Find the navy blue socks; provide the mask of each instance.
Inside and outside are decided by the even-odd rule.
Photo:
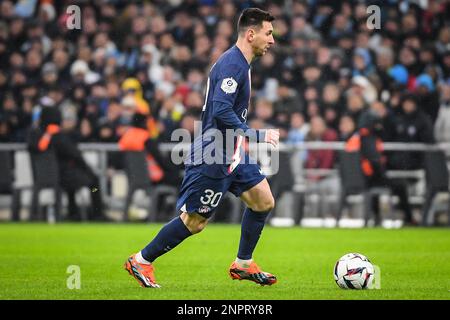
[[[142,257],[148,262],[152,262],[160,256],[174,248],[185,239],[192,235],[181,219],[180,217],[176,217],[164,226],[157,235],[145,248],[141,250]],[[265,224],[266,219],[270,212],[253,212],[249,207],[244,212],[241,227],[241,236],[237,258],[244,260],[248,260],[252,258],[252,255]]]
[[[260,236],[265,224],[266,219],[270,212],[271,211],[263,212],[253,212],[250,208],[246,208],[243,215],[241,226],[241,235],[238,253],[237,258],[244,260],[248,260],[252,258],[252,255]]]
[[[185,239],[193,234],[188,230],[188,229],[179,216],[169,222],[161,229],[157,235],[145,248],[141,250],[142,257],[149,262],[153,262],[157,258],[175,247]]]

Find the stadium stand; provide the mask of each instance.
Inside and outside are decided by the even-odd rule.
[[[62,115],[61,129],[76,142],[93,146],[82,149],[99,155],[100,191],[110,198],[112,177],[126,170],[124,152],[118,152],[117,143],[131,125],[136,112],[145,115],[148,134],[153,146],[150,160],[162,175],[151,175],[152,184],[160,184],[170,189],[166,201],[153,210],[167,210],[166,216],[173,215],[173,188],[178,187],[183,166],[167,165],[163,145],[171,142],[171,132],[182,127],[193,134],[203,106],[208,70],[219,56],[233,44],[238,13],[246,7],[261,6],[277,18],[274,22],[276,45],[264,56],[252,65],[252,98],[248,121],[254,126],[283,128],[287,133],[281,142],[300,148],[290,151],[295,179],[279,193],[283,199],[287,191],[294,192],[297,204],[298,190],[304,195],[304,181],[311,181],[311,170],[328,170],[335,173],[339,165],[331,148],[316,150],[300,147],[304,142],[343,141],[357,128],[362,114],[375,102],[382,102],[385,107],[381,137],[386,142],[435,144],[450,142],[450,3],[441,0],[425,1],[324,1],[318,0],[264,1],[201,0],[101,1],[3,0],[0,6],[0,149],[22,153],[31,129],[38,126],[39,114],[44,107],[58,108]],[[430,183],[424,176],[417,178],[414,172],[426,168],[423,161],[426,148],[419,152],[414,166],[405,152],[407,144],[404,150],[394,149],[386,153],[388,173],[406,172],[411,203],[418,199],[415,213],[421,221],[429,202],[424,185]],[[22,203],[28,203],[21,191],[29,192],[31,185],[19,185],[24,179],[21,165],[16,160],[13,187],[1,192],[13,195],[12,217],[19,220]],[[380,28],[371,29],[367,22],[367,7],[374,4],[381,7]],[[302,213],[285,214],[277,208],[275,216],[294,218],[297,225],[305,209],[313,213],[314,202],[307,199],[301,203]],[[74,17],[66,11],[69,4],[81,8],[80,29],[68,29],[68,22]],[[418,111],[406,112],[408,99],[415,99]],[[325,126],[318,134],[310,130],[315,121]],[[338,204],[337,193],[320,200]],[[317,158],[329,157],[327,167],[322,167]],[[312,179],[317,183],[330,176],[325,174]],[[448,167],[450,150],[443,147]],[[337,212],[325,212],[332,218]],[[112,200],[109,211],[115,211]]]

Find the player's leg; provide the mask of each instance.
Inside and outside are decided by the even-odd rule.
[[[187,171],[180,192],[180,196],[178,200],[177,207],[182,213],[164,226],[161,229],[153,240],[144,248],[136,254],[130,257],[125,264],[125,268],[130,274],[134,276],[143,287],[160,287],[155,282],[153,266],[152,263],[159,257],[174,248],[190,236],[199,232],[204,229],[215,208],[219,203],[224,187],[222,181],[206,177],[195,171]]]
[[[188,237],[201,231],[205,228],[208,219],[196,213],[191,213],[183,212],[181,215],[173,219],[162,228],[154,239],[143,249],[142,249],[138,255],[138,260],[144,263],[151,263],[157,258],[174,248]]]
[[[189,217],[186,213],[182,213],[180,216],[176,217],[163,226],[158,233],[154,239],[144,248],[140,252],[139,258],[142,257],[142,262],[152,263],[157,258],[162,255],[174,248],[179,244],[185,239],[193,234],[184,222],[182,217]],[[186,220],[192,225],[195,223],[189,221],[195,219],[192,216],[191,219]]]
[[[208,219],[196,213],[189,214],[184,211],[180,216],[176,217],[164,226],[161,229],[153,240],[144,248],[136,254],[130,257],[125,264],[125,269],[138,280],[141,286],[146,287],[160,287],[156,282],[154,275],[154,268],[152,264],[157,258],[174,248],[190,236],[203,230],[207,223]]]
[[[177,204],[177,209],[182,212],[180,216],[173,219],[160,230],[158,234],[138,255],[138,259],[151,263],[157,258],[175,247],[188,237],[201,231],[204,229],[215,208],[218,204],[225,187],[223,181],[216,179],[212,179],[196,171],[188,170],[181,188],[180,195]]]
[[[275,204],[267,179],[264,179],[254,187],[242,193],[240,198],[243,200],[247,207],[244,212],[241,225],[241,236],[237,258],[244,263],[247,261],[251,262],[253,252],[259,239],[267,218]]]
[[[275,203],[271,190],[266,178],[260,173],[258,165],[249,165],[242,168],[238,174],[230,189],[235,195],[239,195],[247,206],[244,212],[241,225],[241,235],[237,257],[230,267],[230,275],[233,279],[246,280],[250,280],[262,285],[270,285],[276,283],[276,277],[269,273],[261,271],[252,258],[253,253],[265,224],[267,218],[269,214],[274,207]]]
[[[161,287],[156,282],[154,272],[153,261],[160,256],[174,248],[184,240],[193,234],[188,228],[182,219],[183,214],[175,218],[162,227],[156,236],[147,246],[137,253],[129,257],[124,266],[131,276],[132,274],[142,287],[148,287],[157,288]],[[190,225],[195,225],[189,218],[187,221]]]

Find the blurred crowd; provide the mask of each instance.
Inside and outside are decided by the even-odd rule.
[[[58,108],[62,115],[61,128],[77,142],[117,142],[131,124],[135,113],[147,116],[147,127],[150,137],[156,141],[170,141],[170,133],[178,127],[194,132],[194,121],[199,118],[204,101],[204,93],[209,69],[221,54],[235,43],[237,19],[241,10],[251,6],[262,7],[275,16],[274,27],[275,46],[264,56],[252,64],[252,103],[248,120],[253,127],[280,127],[285,143],[298,143],[305,141],[344,141],[359,127],[363,112],[376,112],[381,119],[383,141],[416,142],[450,141],[450,4],[446,1],[329,1],[311,0],[271,1],[191,0],[122,1],[118,0],[75,1],[29,0],[15,2],[3,0],[0,5],[0,142],[25,142],[29,130],[38,122],[40,110],[45,107]],[[304,157],[308,168],[328,168],[334,165],[334,157],[326,151],[315,151]],[[380,5],[380,29],[369,29],[367,7],[372,4]],[[80,29],[68,29],[67,22],[74,17],[65,10],[70,5],[78,5],[81,9]],[[399,161],[391,163],[395,167],[415,166],[414,161]]]

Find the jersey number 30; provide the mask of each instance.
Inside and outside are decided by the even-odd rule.
[[[206,189],[204,192],[204,194],[200,199],[201,203],[205,205],[212,205],[210,206],[215,207],[218,205],[223,193],[221,192],[214,193],[214,191],[210,189]]]

